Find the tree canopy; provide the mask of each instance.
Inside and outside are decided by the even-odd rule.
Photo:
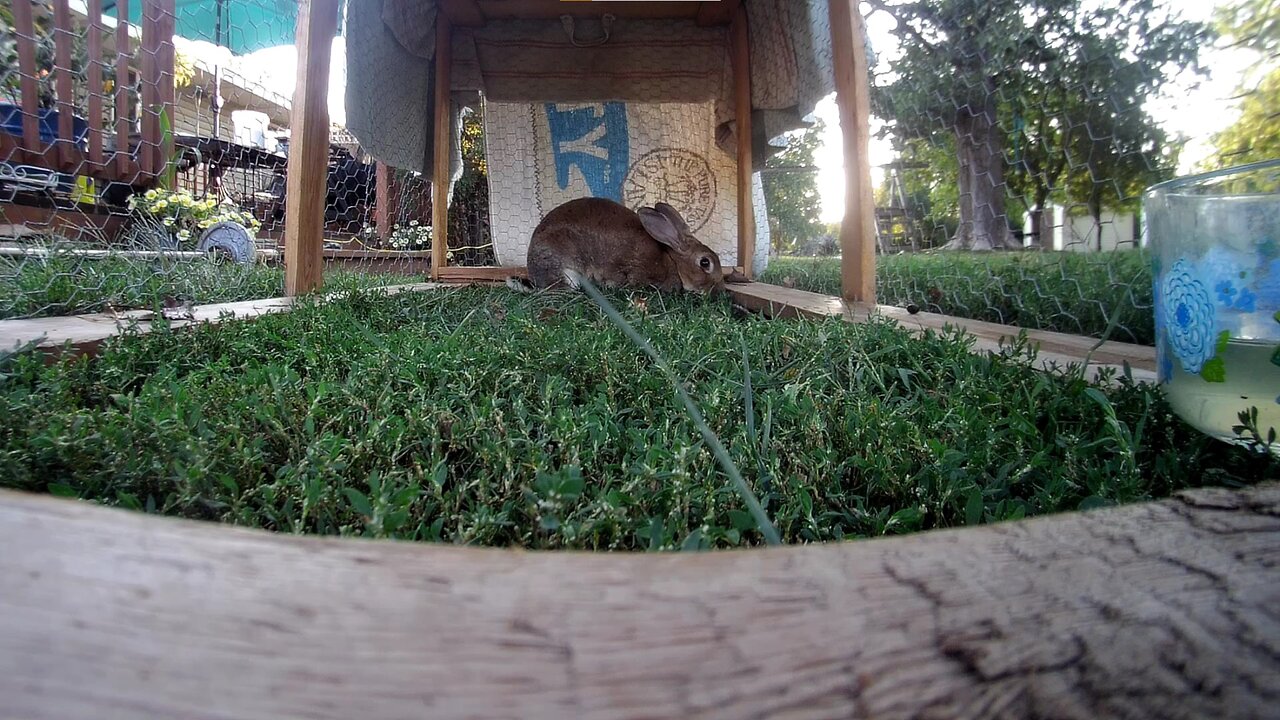
[[[1280,53],[1280,3],[1273,0],[1244,0],[1235,4],[1222,7],[1215,12],[1215,27],[1230,46],[1246,48],[1262,56],[1265,62],[1259,66],[1273,68],[1259,79],[1248,74],[1236,94],[1241,97],[1240,116],[1233,124],[1213,137],[1214,155],[1205,165],[1209,169],[1280,158],[1280,67],[1273,62]]]
[[[795,252],[804,244],[822,234],[824,226],[820,223],[821,201],[814,164],[816,152],[821,146],[821,138],[824,126],[820,119],[811,127],[791,133],[786,148],[770,157],[763,175],[763,182],[770,227],[771,242],[778,251],[786,253]]]
[[[872,8],[895,18],[902,50],[873,86],[873,111],[885,120],[901,150],[913,139],[936,143],[946,136],[956,149],[955,182],[958,189],[958,224],[950,246],[982,250],[1012,246],[1006,202],[1011,197],[1023,200],[1035,217],[1052,195],[1065,193],[1094,210],[1131,201],[1142,187],[1171,174],[1177,149],[1143,108],[1182,69],[1198,70],[1198,51],[1209,35],[1203,24],[1180,21],[1155,0],[1120,0],[1105,4],[1069,0],[869,0]]]

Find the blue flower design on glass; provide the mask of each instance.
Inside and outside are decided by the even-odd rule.
[[[1247,313],[1251,313],[1256,311],[1256,303],[1257,297],[1251,290],[1245,288],[1241,290],[1232,307]]]
[[[1209,294],[1204,285],[1193,273],[1190,265],[1183,259],[1179,259],[1172,267],[1161,283],[1161,299],[1165,305],[1165,321],[1169,343],[1184,370],[1189,373],[1198,374],[1205,362],[1215,355],[1215,310]]]
[[[1231,305],[1237,292],[1233,284],[1228,280],[1222,280],[1215,285],[1215,289],[1219,302],[1229,306]]]

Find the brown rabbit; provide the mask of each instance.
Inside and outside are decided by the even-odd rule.
[[[564,203],[547,214],[534,231],[527,253],[527,269],[531,284],[537,288],[578,287],[571,270],[596,283],[611,287],[653,287],[668,291],[685,290],[706,293],[723,289],[725,280],[718,255],[695,237],[674,207],[658,202],[654,208],[642,207],[637,213],[607,198],[581,198]]]

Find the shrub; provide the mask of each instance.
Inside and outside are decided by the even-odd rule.
[[[249,213],[242,210],[230,200],[219,202],[214,198],[195,199],[188,191],[169,191],[151,189],[142,194],[136,194],[130,197],[128,203],[129,208],[162,227],[176,240],[179,248],[189,250],[196,249],[202,232],[217,223],[225,221],[235,222],[249,229],[251,233],[256,232],[261,224]]]

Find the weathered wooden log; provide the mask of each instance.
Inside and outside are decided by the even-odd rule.
[[[160,518],[40,496],[0,492],[0,715],[25,718],[693,718],[1036,718],[1275,718],[1280,696],[1280,485],[1241,491],[1203,490],[1158,503],[890,539],[815,546],[692,554],[536,553],[288,536]]]

